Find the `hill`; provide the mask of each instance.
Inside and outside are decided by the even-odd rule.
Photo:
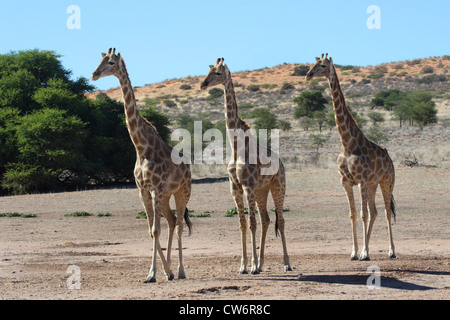
[[[365,67],[336,65],[340,83],[348,105],[360,114],[369,111],[370,100],[377,91],[391,89],[398,89],[404,91],[431,91],[438,110],[438,124],[427,127],[423,130],[413,127],[398,128],[398,123],[392,120],[390,114],[384,111],[376,110],[385,114],[386,120],[381,129],[389,136],[385,145],[390,151],[392,156],[397,163],[414,156],[424,162],[441,163],[448,166],[450,151],[448,124],[450,117],[450,93],[449,88],[450,56],[445,56],[386,63]],[[292,100],[304,91],[321,90],[326,98],[331,102],[331,98],[327,81],[321,78],[307,83],[304,76],[310,64],[289,64],[285,63],[271,68],[265,68],[249,71],[233,71],[233,67],[229,66],[232,71],[238,105],[247,104],[248,110],[239,110],[243,112],[250,111],[252,107],[267,107],[281,119],[291,120],[292,130],[280,134],[280,152],[284,159],[295,167],[320,163],[324,165],[335,161],[335,156],[339,151],[339,137],[335,129],[322,132],[327,141],[321,149],[321,162],[314,158],[315,153],[311,148],[310,135],[319,133],[312,130],[304,131],[293,117],[296,105]],[[135,95],[139,105],[156,105],[157,109],[167,114],[173,119],[180,113],[202,114],[214,121],[223,119],[223,97],[211,98],[208,92],[200,91],[200,84],[205,76],[189,76],[179,79],[172,79],[157,83],[135,88]],[[102,92],[111,98],[122,101],[121,89],[117,87],[106,91],[96,91],[89,94],[91,98]],[[331,111],[331,103],[327,106]]]

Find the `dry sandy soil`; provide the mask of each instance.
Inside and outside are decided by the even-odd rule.
[[[377,195],[378,216],[371,241],[371,261],[349,261],[351,246],[351,232],[346,199],[335,169],[309,169],[288,172],[288,189],[285,207],[291,210],[285,213],[289,254],[293,271],[283,273],[281,242],[275,235],[272,223],[268,233],[265,269],[258,275],[238,275],[240,260],[240,238],[237,217],[224,217],[225,210],[235,207],[226,182],[194,184],[189,207],[196,215],[209,210],[211,217],[192,218],[195,232],[188,238],[186,230],[183,239],[183,252],[187,279],[166,281],[158,262],[157,283],[145,284],[152,253],[146,221],[135,217],[142,209],[136,189],[132,188],[7,197],[0,198],[0,212],[17,212],[36,213],[36,218],[0,218],[0,298],[8,299],[255,299],[450,299],[450,201],[449,192],[450,182],[448,169],[418,167],[414,168],[396,167],[397,179],[395,193],[397,204],[397,222],[392,226],[398,259],[392,260],[387,258],[388,238],[380,194]],[[81,273],[81,289],[68,290],[66,282],[71,274],[66,271],[71,264],[78,266]],[[380,289],[371,291],[366,285],[371,274],[366,271],[371,266],[376,266],[381,270]],[[84,210],[95,215],[88,217],[67,217],[63,214]],[[178,261],[178,251],[172,250],[172,268],[175,274]],[[167,225],[164,220],[162,244],[165,248]],[[94,214],[110,212],[110,217],[99,217]],[[359,221],[358,232],[361,240],[361,229]]]

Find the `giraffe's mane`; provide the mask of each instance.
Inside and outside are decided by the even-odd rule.
[[[349,110],[346,105],[346,102],[344,97],[342,93],[343,106],[346,111],[347,111],[347,115],[349,116],[350,121],[351,121],[358,127],[359,127],[358,124]],[[338,89],[342,94],[341,86],[340,88],[340,83],[337,75],[336,70],[333,63],[331,63],[332,68],[334,73]]]
[[[228,65],[224,65],[226,72],[227,72],[230,79],[231,86],[235,105],[236,111],[236,115],[239,120],[240,120],[241,126],[242,126],[244,130],[249,130],[251,127],[243,120],[238,116],[239,112],[237,103],[236,99],[234,86],[231,75],[231,72],[227,66]]]
[[[143,119],[144,123],[145,123],[151,127],[151,128],[155,130],[156,133],[158,133],[158,131],[155,126],[151,123],[144,117],[142,116],[137,107],[138,113],[139,111],[139,116]],[[121,62],[123,66],[123,69],[127,78],[129,79],[129,75],[127,70],[125,62],[123,58],[121,58]],[[134,92],[133,88],[131,86],[131,92],[134,103],[136,103]],[[131,85],[131,82],[130,83]]]

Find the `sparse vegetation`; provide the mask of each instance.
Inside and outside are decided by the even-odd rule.
[[[64,214],[65,217],[81,217],[92,216],[92,214],[84,211],[78,211],[80,212],[76,212]]]
[[[25,213],[11,212],[9,213],[0,213],[0,217],[14,217],[29,218],[33,218],[38,216],[35,214],[29,213]]]

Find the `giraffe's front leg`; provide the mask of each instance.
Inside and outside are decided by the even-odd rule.
[[[157,252],[158,252],[163,264],[163,269],[167,280],[173,280],[173,273],[172,273],[161,248],[159,239],[160,235],[161,227],[160,228],[161,213],[164,207],[163,202],[163,196],[159,195],[152,194],[153,205],[154,211],[154,218],[153,225],[151,230],[151,234],[153,239],[153,253],[151,267],[147,278],[146,283],[151,282],[156,282],[156,273],[157,269],[156,266],[156,262]]]
[[[360,184],[361,202],[361,216],[363,231],[363,248],[360,255],[359,260],[362,261],[369,261],[370,259],[369,253],[368,238],[368,204],[369,192],[369,188],[366,182],[361,182]]]
[[[251,267],[251,274],[259,274],[258,262],[258,258],[256,242],[256,232],[257,226],[255,214],[256,204],[256,196],[255,191],[251,188],[246,187],[244,190],[246,195],[249,208],[248,218],[249,220],[251,235],[252,254]]]
[[[230,185],[231,193],[236,205],[238,212],[239,222],[241,234],[241,242],[242,252],[241,265],[239,270],[239,274],[247,274],[247,254],[246,243],[247,223],[245,218],[244,209],[243,191],[241,187],[237,184],[233,182],[230,176]]]
[[[352,250],[350,258],[350,260],[358,260],[357,254],[358,250],[357,231],[356,229],[357,213],[355,205],[354,195],[353,190],[353,184],[349,181],[343,177],[342,179],[341,177],[341,183],[343,187],[347,194],[348,202],[350,210],[350,215],[352,230]]]

